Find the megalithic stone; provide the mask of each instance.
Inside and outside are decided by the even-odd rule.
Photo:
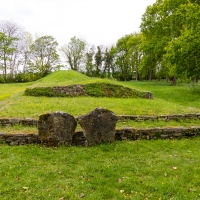
[[[115,139],[115,129],[118,118],[113,112],[104,108],[96,108],[96,109],[89,113],[85,115],[78,117],[78,121],[80,124],[82,128],[88,144],[88,146],[91,146],[102,143],[103,142],[108,142],[109,143],[114,141]]]
[[[44,115],[39,116],[38,125],[38,135],[41,141],[41,143],[47,146],[58,146],[62,145],[67,146],[71,146],[72,141],[72,137],[75,131],[77,124],[77,122],[75,118],[71,115],[70,114],[59,111],[58,112],[52,113],[42,114]]]

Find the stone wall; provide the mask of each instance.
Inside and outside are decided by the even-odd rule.
[[[59,111],[52,113],[48,113],[40,116],[39,120],[28,118],[24,119],[16,118],[4,118],[0,119],[0,126],[12,126],[17,124],[21,124],[25,126],[37,126],[39,132],[35,134],[12,134],[0,133],[0,143],[5,143],[11,145],[41,144],[48,146],[60,146],[62,145],[69,146],[73,145],[78,146],[91,146],[105,142],[112,142],[116,140],[133,140],[148,139],[146,140],[155,139],[165,139],[188,138],[198,136],[200,135],[200,127],[195,127],[187,128],[183,127],[173,128],[151,128],[141,129],[129,128],[115,129],[117,120],[123,120],[121,121],[130,120],[138,121],[151,120],[163,120],[167,121],[171,120],[188,119],[193,119],[200,120],[200,113],[194,114],[173,115],[151,116],[121,115],[117,116],[112,111],[102,108],[97,108],[87,114],[76,118],[69,114]],[[77,121],[80,125],[83,131],[75,131],[77,126]]]
[[[173,120],[177,121],[181,119],[181,120],[188,119],[193,119],[200,120],[200,113],[195,113],[197,114],[187,114],[169,115],[152,116],[148,116],[130,115],[117,115],[119,121],[120,119],[121,121],[125,120],[142,121],[151,120],[153,121],[158,120],[169,121]],[[0,118],[0,125],[5,126],[10,126],[14,125],[21,124],[25,126],[36,126],[38,122],[38,120],[36,119],[27,118],[23,119],[17,118]],[[79,117],[75,117],[76,120]]]
[[[11,146],[15,145],[19,145],[36,144],[40,144],[40,140],[37,134],[12,134],[0,133],[0,143],[5,143],[11,145]]]
[[[17,118],[0,118],[0,125],[3,126],[11,126],[19,124],[21,124],[25,126],[36,126],[38,121],[39,120],[28,118],[23,119]]]
[[[200,136],[200,127],[193,127],[189,128],[179,127],[177,128],[154,128],[140,129],[130,128],[116,129],[115,132],[115,140],[136,140],[147,139],[145,140],[170,139],[191,138],[193,137]],[[5,143],[11,145],[19,145],[36,144],[40,144],[41,142],[38,136],[38,134],[12,134],[0,133],[0,143]],[[75,132],[72,138],[72,145],[75,146],[87,146],[86,139],[82,131],[79,131]]]
[[[53,92],[55,93],[59,93],[63,94],[67,96],[73,96],[71,97],[80,96],[87,96],[87,93],[84,87],[82,86],[84,85],[72,85],[68,86],[56,86],[52,87]]]
[[[130,115],[118,115],[118,119],[123,121],[124,120],[142,121],[151,120],[153,121],[158,120],[168,121],[175,120],[175,121],[187,119],[198,119],[196,120],[200,119],[200,113],[195,113],[197,114],[184,114],[168,115],[152,116],[146,116]]]

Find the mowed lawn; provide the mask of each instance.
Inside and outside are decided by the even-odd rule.
[[[85,199],[89,200],[98,199],[98,200],[105,199],[119,200],[128,199],[150,199],[154,200],[165,199],[167,200],[172,199],[180,200],[187,199],[200,199],[200,155],[199,150],[200,137],[188,140],[185,139],[181,140],[131,141],[120,141],[109,144],[104,144],[94,147],[70,147],[48,148],[41,146],[15,146],[0,145],[0,199],[14,199],[18,200],[25,199],[59,199]]]
[[[57,200],[68,199],[72,200],[85,199],[90,200],[97,199],[116,200],[126,199],[147,200],[172,199],[176,200],[189,199],[200,199],[200,155],[199,150],[200,137],[177,140],[156,140],[148,141],[144,140],[136,141],[117,141],[111,144],[103,144],[93,147],[70,147],[48,148],[38,145],[16,146],[9,146],[0,142],[0,199],[31,199],[59,199]],[[200,108],[198,88],[194,90],[190,86],[186,85],[171,86],[171,83],[166,83],[165,81],[139,82],[132,81],[128,82],[118,82],[113,80],[90,78],[78,73],[71,71],[59,71],[49,75],[45,78],[32,83],[16,84],[0,84],[0,109],[1,117],[15,117],[24,118],[28,117],[38,119],[39,115],[60,110],[76,116],[82,115],[87,113],[98,107],[103,107],[111,110],[117,114],[146,115],[153,115],[195,113],[200,113]],[[86,97],[66,98],[31,97],[22,95],[26,87],[80,84],[95,82],[104,82],[118,84],[140,90],[153,92],[154,96],[154,100],[142,99],[122,99]],[[143,122],[119,122],[118,126],[150,127],[181,126],[199,126],[199,120],[181,120],[169,122],[153,122],[149,121]],[[0,128],[0,132],[18,132],[22,129],[32,133],[36,130],[29,128],[20,126]]]
[[[53,73],[42,79],[32,83],[18,84],[0,84],[0,99],[5,100],[0,103],[0,107],[1,117],[17,117],[24,118],[29,117],[37,119],[40,115],[49,112],[62,111],[77,116],[85,114],[91,111],[97,107],[103,107],[111,110],[118,115],[122,114],[133,115],[154,115],[173,114],[196,113],[200,112],[200,107],[199,94],[193,94],[191,90],[185,85],[171,86],[171,83],[161,82],[156,81],[150,82],[138,82],[134,81],[126,82],[118,82],[113,80],[93,78],[90,78],[82,74],[72,71],[59,71]],[[52,86],[61,85],[80,84],[91,83],[93,82],[102,82],[118,84],[135,89],[145,91],[149,91],[153,92],[154,98],[153,100],[145,99],[139,99],[107,98],[85,97],[63,98],[65,97],[32,97],[23,95],[26,87]]]

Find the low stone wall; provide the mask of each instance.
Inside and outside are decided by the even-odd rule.
[[[189,138],[193,137],[198,136],[200,135],[200,127],[194,127],[188,128],[182,127],[178,127],[176,128],[152,128],[140,129],[128,128],[120,129],[116,130],[115,137],[116,140],[126,140],[128,139],[133,140],[148,139],[146,140],[157,139],[172,139]]]
[[[200,136],[200,127],[193,127],[189,128],[179,127],[177,128],[156,128],[138,129],[130,128],[116,129],[115,132],[115,140],[136,140],[147,139],[145,140],[170,139],[191,138],[193,137]],[[0,133],[0,143],[5,143],[13,146],[14,145],[21,145],[36,144],[40,144],[41,142],[37,134],[12,134]],[[76,132],[75,132],[72,138],[72,145],[75,146],[87,146],[87,142],[85,137],[82,131],[78,131]]]
[[[11,126],[19,124],[21,124],[25,126],[36,126],[38,122],[38,120],[29,118],[24,119],[16,118],[0,118],[0,125],[3,126]]]
[[[52,87],[52,89],[55,94],[58,93],[59,95],[59,93],[63,94],[67,96],[73,96],[71,97],[80,96],[87,96],[87,93],[84,87],[82,86],[84,85],[72,85],[68,86],[56,86]]]
[[[200,113],[195,113],[197,114],[184,114],[168,115],[152,116],[147,116],[131,115],[118,115],[118,119],[121,120],[127,120],[140,121],[153,120],[151,121],[159,120],[168,121],[175,120],[175,121],[187,119],[200,119]]]
[[[159,120],[168,121],[175,120],[175,121],[187,119],[193,119],[200,120],[200,113],[195,113],[197,114],[187,114],[169,115],[152,116],[148,116],[130,115],[117,115],[119,121],[120,120],[122,121],[125,120],[141,121],[152,120],[152,121]],[[38,122],[38,120],[36,119],[27,118],[23,119],[17,118],[0,118],[0,125],[5,126],[10,126],[14,125],[21,124],[25,126],[36,126]],[[75,119],[78,119],[78,117],[75,117]]]
[[[12,146],[16,145],[20,145],[35,144],[39,144],[41,143],[39,138],[37,134],[12,134],[0,133],[0,143],[4,143],[8,144]]]

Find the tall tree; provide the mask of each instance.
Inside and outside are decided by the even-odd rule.
[[[132,69],[135,73],[135,79],[138,80],[139,74],[139,68],[141,61],[142,53],[140,49],[141,44],[142,40],[142,34],[140,33],[134,33],[132,34],[131,34],[129,39],[127,43],[128,51],[128,55],[129,53],[128,59],[130,59],[130,64]]]
[[[104,49],[103,51],[104,47],[101,45],[99,46],[97,46],[97,52],[96,52],[94,57],[95,59],[95,63],[96,73],[95,73],[97,77],[101,75],[99,74],[102,74],[102,70],[103,66],[104,57],[103,53],[104,55]]]
[[[81,69],[81,65],[84,61],[86,53],[86,43],[85,41],[78,38],[77,39],[75,35],[74,37],[71,38],[69,43],[61,47],[60,50],[63,54],[67,63],[68,63],[71,69],[76,71],[80,71]]]
[[[144,69],[150,69],[151,73],[152,71],[156,72],[158,71],[157,67],[161,68],[166,73],[173,77],[174,83],[176,83],[175,79],[177,76],[176,70],[171,70],[179,66],[177,65],[171,65],[165,61],[164,62],[164,57],[168,50],[170,53],[169,47],[176,43],[175,41],[180,39],[185,31],[185,30],[189,28],[189,24],[186,19],[189,12],[192,17],[196,12],[193,8],[194,13],[188,11],[189,7],[193,5],[198,11],[200,2],[195,0],[190,1],[186,0],[158,0],[151,6],[147,7],[146,12],[143,14],[141,26],[141,30],[144,36],[142,44],[142,49],[143,53],[142,60],[142,65]],[[200,18],[193,18],[194,21],[190,21],[191,24],[195,23]],[[186,9],[181,9],[184,7]],[[169,52],[167,56],[169,57]]]
[[[9,73],[11,77],[16,73],[18,72],[18,68],[20,64],[22,47],[21,44],[21,40],[24,34],[24,29],[19,25],[12,21],[1,21],[0,24],[0,31],[4,33],[9,40],[9,37],[12,41],[12,46],[15,50],[16,51],[8,52],[8,54],[4,56],[8,58],[6,61],[6,67],[4,64],[4,68],[8,68],[9,69]],[[13,39],[14,38],[16,39]]]
[[[104,73],[106,77],[111,78],[112,78],[115,73],[114,60],[114,53],[115,51],[113,46],[109,48],[107,47],[104,54],[104,66],[103,75]]]
[[[135,74],[137,78],[138,76],[138,68],[140,64],[141,54],[140,48],[141,40],[141,35],[136,33],[132,34],[126,35],[118,40],[115,49],[115,67],[116,65],[115,73],[120,80],[129,80],[133,79],[133,77]]]
[[[199,23],[200,15],[200,6],[195,4],[185,4],[180,6],[179,10],[180,11],[176,13],[176,16],[180,18],[184,18],[184,26],[181,33],[179,37],[174,39],[170,41],[166,48],[166,53],[164,56],[163,63],[168,67],[170,74],[175,75],[180,78],[188,79],[192,80],[198,78],[199,78],[200,70],[200,30],[200,21]]]
[[[21,57],[20,64],[22,67],[22,72],[25,73],[30,71],[29,68],[29,63],[31,59],[31,55],[30,48],[33,43],[33,39],[31,34],[27,32],[25,32],[21,40]]]
[[[95,52],[95,48],[93,45],[86,54],[85,64],[86,66],[86,75],[90,76],[94,76],[95,72],[94,66],[93,59]]]
[[[59,69],[60,65],[60,61],[59,56],[57,52],[57,48],[58,44],[56,40],[51,36],[50,36],[46,35],[48,36],[43,36],[36,39],[32,45],[30,47],[30,51],[31,57],[30,64],[32,67],[34,71],[38,71],[43,76],[44,76],[55,70]]]
[[[15,51],[16,50],[14,45],[13,44],[15,40],[16,42],[17,38],[7,36],[5,33],[0,32],[0,55],[1,69],[3,69],[3,73],[6,80],[7,79],[8,63],[10,61],[10,57]]]

